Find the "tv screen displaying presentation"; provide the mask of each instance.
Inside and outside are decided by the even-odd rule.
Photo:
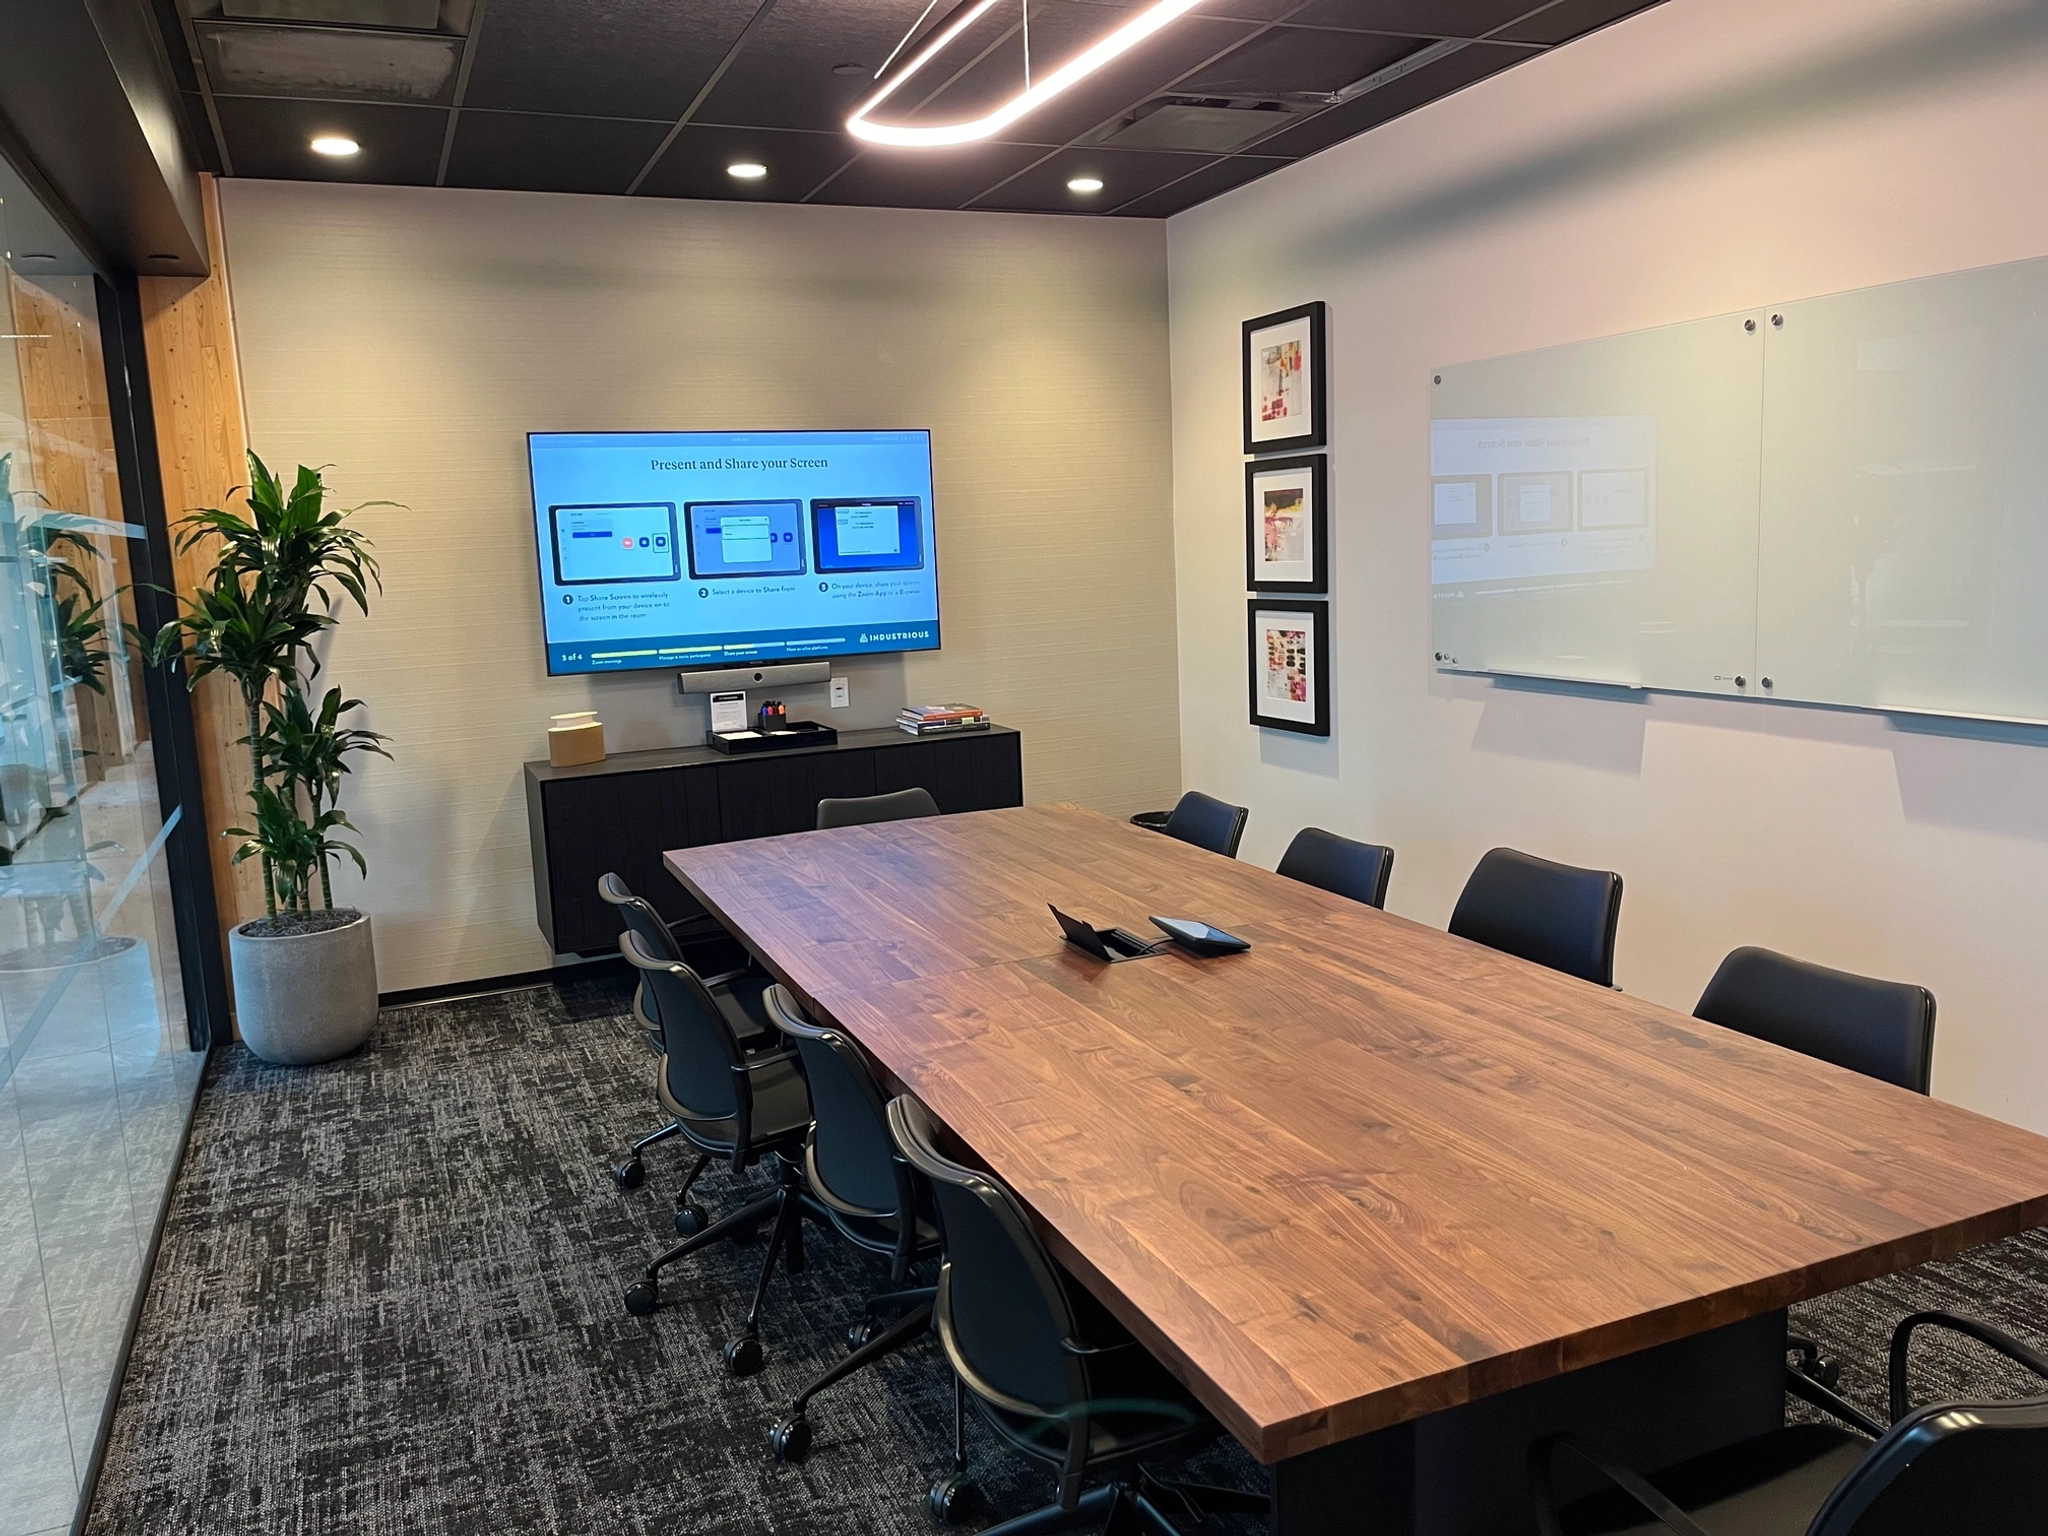
[[[730,665],[938,648],[939,617],[929,433],[925,431],[811,432],[530,433],[529,450],[549,674]]]

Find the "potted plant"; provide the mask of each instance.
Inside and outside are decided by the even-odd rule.
[[[216,672],[234,681],[244,704],[252,775],[250,824],[227,831],[241,840],[232,858],[260,862],[266,915],[231,929],[229,944],[238,1026],[245,1043],[266,1061],[304,1065],[345,1055],[363,1045],[376,1021],[378,992],[370,918],[358,909],[332,906],[330,866],[340,854],[368,873],[361,851],[335,834],[355,831],[337,804],[350,755],[366,750],[386,755],[380,734],[341,723],[361,703],[332,688],[313,706],[304,690],[320,668],[313,644],[335,624],[344,597],[367,615],[369,588],[382,586],[369,539],[348,522],[358,508],[328,509],[320,472],[301,466],[290,490],[251,452],[246,514],[205,508],[181,520],[178,552],[218,539],[206,581],[150,642],[152,660],[167,663],[184,656],[188,688]]]

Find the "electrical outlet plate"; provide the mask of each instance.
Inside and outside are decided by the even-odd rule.
[[[844,708],[849,706],[850,700],[849,679],[836,676],[830,679],[830,708]]]

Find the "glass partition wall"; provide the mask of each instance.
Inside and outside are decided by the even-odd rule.
[[[149,705],[134,637],[136,587],[151,567],[139,509],[124,507],[101,337],[100,295],[110,293],[1,161],[0,168],[0,532],[0,1536],[69,1530],[89,1471],[203,1063],[188,1030],[166,847],[184,809],[161,804]]]

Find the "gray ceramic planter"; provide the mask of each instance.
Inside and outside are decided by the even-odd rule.
[[[263,1060],[284,1065],[305,1065],[331,1060],[357,1050],[368,1039],[377,1018],[377,986],[370,918],[358,913],[355,921],[326,931],[275,936],[251,936],[242,924],[230,932],[230,948],[237,1021],[244,1043]]]

